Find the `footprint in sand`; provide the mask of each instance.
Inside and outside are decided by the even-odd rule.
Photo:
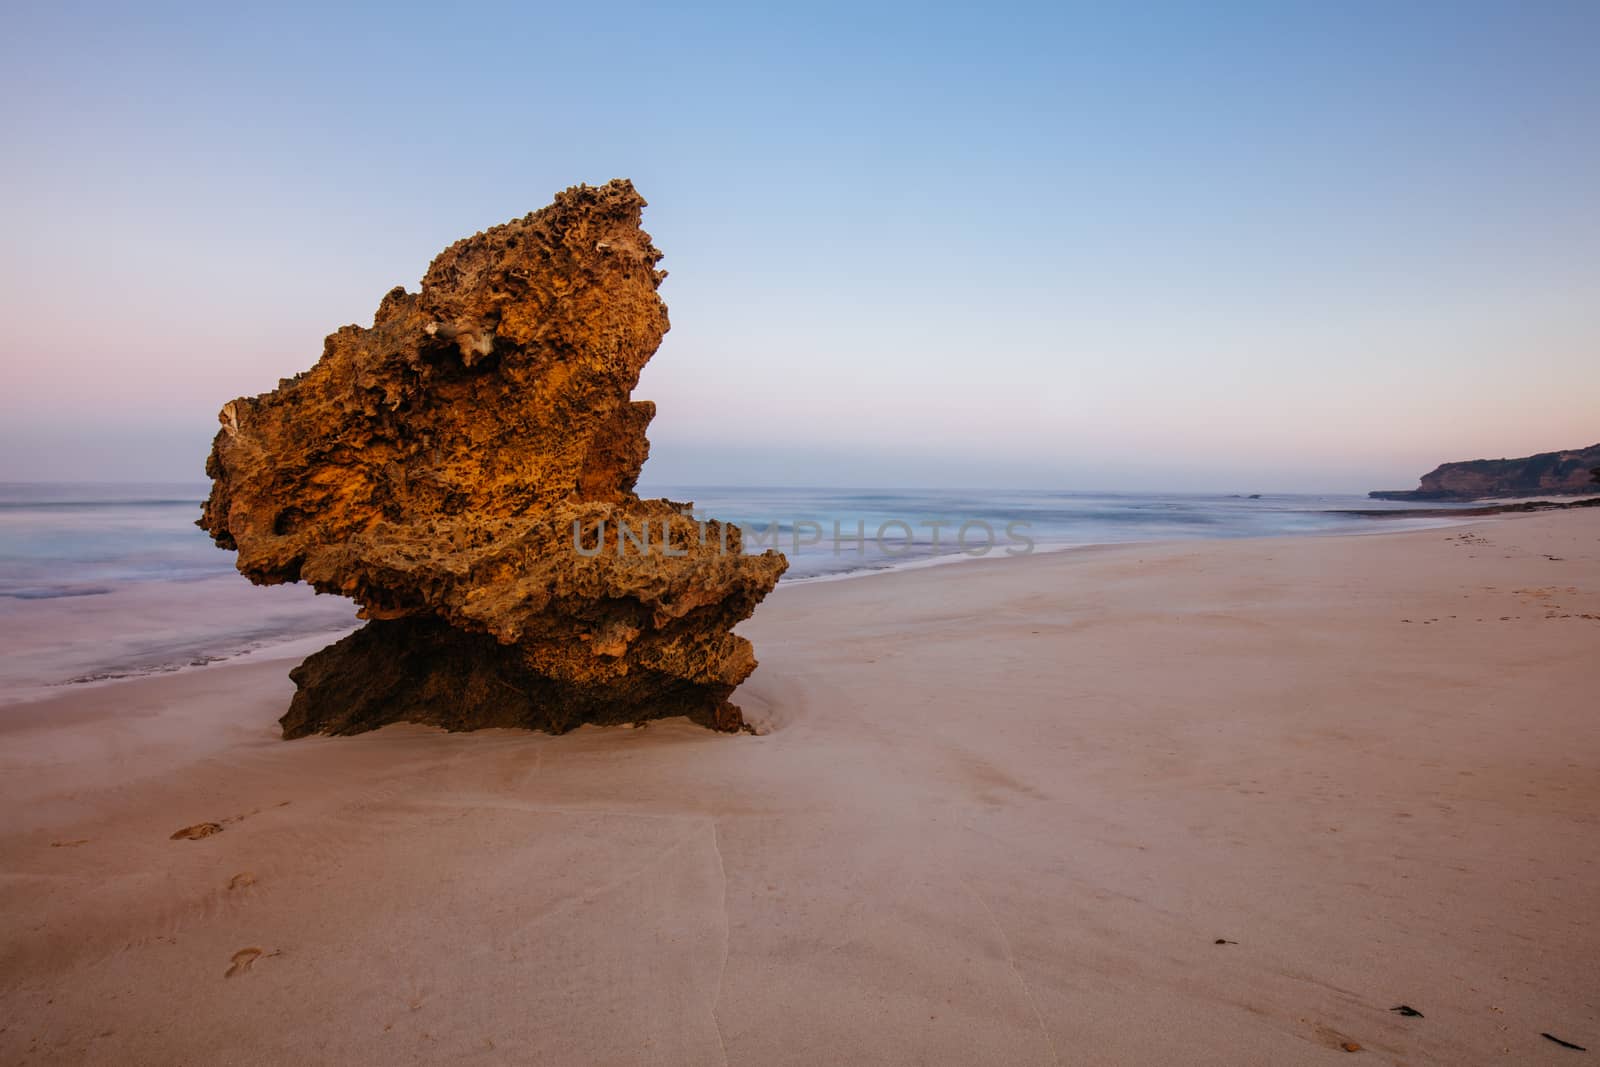
[[[231,959],[231,965],[225,973],[225,977],[230,978],[247,972],[256,959],[263,955],[263,951],[258,947],[247,947],[235,952]]]
[[[90,839],[77,839],[75,840],[59,841],[51,842],[50,848],[67,848],[80,846],[89,843]]]
[[[242,872],[233,876],[229,881],[227,887],[231,891],[236,891],[246,888],[255,884],[256,880],[252,872]]]
[[[231,965],[225,973],[225,978],[231,978],[246,973],[257,959],[275,957],[281,954],[281,950],[265,953],[259,947],[246,947],[235,952],[231,958]]]
[[[259,808],[249,812],[224,818],[218,822],[203,822],[181,829],[170,836],[172,840],[187,839],[192,840],[206,837],[222,831],[227,825],[234,824],[261,813],[263,809]],[[278,808],[287,806],[293,802],[286,800],[274,806]]]

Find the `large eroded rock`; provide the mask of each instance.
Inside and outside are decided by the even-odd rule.
[[[632,490],[649,449],[645,431],[655,408],[629,395],[668,327],[656,250],[639,223],[644,201],[626,180],[573,188],[540,211],[460,241],[436,257],[416,294],[397,287],[383,298],[371,329],[348,325],[329,336],[317,365],[266,394],[227,403],[206,469],[214,484],[199,523],[222,548],[237,550],[239,570],[258,585],[299,581],[358,602],[367,627],[307,659],[290,674],[299,688],[282,723],[284,736],[357,732],[395,721],[431,722],[453,729],[516,726],[562,731],[584,722],[620,723],[678,714],[723,730],[744,725],[728,695],[756,666],[750,643],[730,632],[773,587],[787,564],[781,554],[743,555],[737,527],[693,518],[683,504],[638,498]]]

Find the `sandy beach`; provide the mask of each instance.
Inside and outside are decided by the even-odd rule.
[[[1240,1063],[1566,1064],[1584,1059],[1541,1033],[1600,1051],[1600,740],[1594,651],[1600,646],[1600,512],[1512,516],[1422,532],[1106,547],[779,588],[745,625],[762,665],[735,697],[763,735],[720,736],[678,720],[554,736],[499,730],[457,735],[408,724],[354,737],[278,740],[293,659],[260,655],[165,677],[69,688],[1,713],[0,1060],[6,1063],[967,1064]],[[174,841],[175,830],[210,822],[221,832]]]

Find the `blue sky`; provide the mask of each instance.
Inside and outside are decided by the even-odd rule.
[[[66,5],[4,16],[0,292],[8,386],[0,400],[0,478],[198,478],[219,405],[309,366],[337,325],[367,321],[390,285],[414,287],[432,255],[456,238],[538,207],[563,186],[630,176],[651,203],[645,223],[664,252],[673,329],[635,394],[659,402],[647,482],[1257,490],[1404,487],[1436,462],[1593,444],[1600,432],[1600,7],[1592,4],[1263,4],[1068,6],[504,6],[343,8]]]

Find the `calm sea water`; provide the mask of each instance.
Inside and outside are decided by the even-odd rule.
[[[352,606],[339,598],[317,597],[304,587],[253,588],[233,571],[233,553],[221,551],[194,525],[205,484],[0,484],[0,699],[20,699],[46,685],[184,668],[280,642],[347,629],[355,624]],[[695,503],[697,513],[739,523],[749,541],[764,535],[791,558],[787,581],[833,579],[895,568],[959,561],[991,542],[990,557],[1023,550],[1048,551],[1083,545],[1157,540],[1367,532],[1378,527],[1374,520],[1335,513],[1338,509],[1385,507],[1364,497],[1280,495],[1176,495],[1023,491],[922,491],[645,486],[642,492]],[[1438,519],[1384,521],[1382,530],[1449,522],[1450,507],[1443,505]]]
[[[776,526],[775,545],[791,557],[786,581],[842,577],[901,567],[958,561],[978,555],[992,541],[989,557],[1026,551],[1022,538],[1032,541],[1034,552],[1080,546],[1162,540],[1254,537],[1279,535],[1355,533],[1421,527],[1449,521],[1450,505],[1439,506],[1440,519],[1385,519],[1380,528],[1374,519],[1339,513],[1347,509],[1394,510],[1418,506],[1343,495],[1162,494],[1044,491],[797,489],[651,487],[650,494],[695,503],[696,513],[732,521],[743,527],[747,544]]]

